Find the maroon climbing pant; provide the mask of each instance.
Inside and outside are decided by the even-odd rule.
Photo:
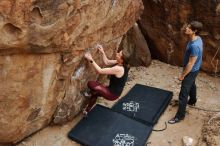
[[[96,102],[97,98],[100,96],[108,100],[112,101],[118,98],[119,96],[114,95],[109,89],[108,87],[103,85],[96,81],[89,81],[87,85],[88,87],[91,91],[91,96],[87,102],[88,103],[86,109],[86,110],[88,113]]]

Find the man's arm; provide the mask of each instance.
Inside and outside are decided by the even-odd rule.
[[[182,74],[179,78],[180,81],[182,81],[185,77],[192,69],[197,59],[197,56],[190,56],[189,59],[189,61]]]

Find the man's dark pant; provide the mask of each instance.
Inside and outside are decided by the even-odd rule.
[[[186,108],[188,100],[188,96],[190,96],[189,102],[194,103],[195,103],[197,99],[196,98],[196,86],[195,81],[199,71],[194,71],[196,72],[191,72],[186,76],[182,82],[181,89],[179,95],[179,107],[175,117],[179,118],[180,119],[184,119],[185,115]]]

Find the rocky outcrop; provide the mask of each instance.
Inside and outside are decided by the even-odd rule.
[[[43,128],[52,121],[61,124],[73,118],[79,111],[83,102],[83,98],[78,92],[86,86],[87,80],[97,78],[95,71],[89,66],[83,57],[85,50],[89,50],[95,55],[98,50],[90,49],[94,44],[99,43],[103,45],[109,57],[113,56],[121,40],[121,36],[126,33],[139,17],[143,8],[141,0],[82,0],[22,0],[0,0],[0,77],[1,81],[0,88],[0,143],[14,143]],[[95,58],[100,64],[100,58],[97,54]]]
[[[220,1],[214,0],[198,0],[185,1],[163,0],[147,0],[143,1],[145,8],[143,14],[139,23],[144,34],[146,38],[153,57],[174,65],[182,65],[183,56],[187,40],[181,31],[182,26],[187,22],[192,20],[196,20],[202,22],[204,26],[204,30],[201,34],[204,41],[204,53],[202,69],[207,72],[216,73],[220,73],[220,8]]]
[[[70,62],[74,62],[73,56],[68,56],[65,57],[66,62],[62,69],[61,73],[59,78],[62,80],[65,79],[66,74],[68,74],[69,80],[66,84],[68,84],[64,86],[68,87],[65,90],[64,97],[62,101],[59,105],[54,115],[54,123],[58,124],[62,124],[74,118],[78,113],[81,109],[81,106],[84,100],[84,96],[83,98],[79,91],[84,89],[85,87],[86,89],[87,81],[90,80],[95,80],[99,78],[99,77],[93,68],[90,64],[91,63],[88,64],[86,60],[82,59],[74,65]],[[109,58],[115,57],[114,56],[117,50],[114,48],[118,48],[118,47],[122,39],[122,37],[120,37],[108,43],[106,43],[102,46],[105,48],[106,55],[107,53]],[[95,60],[102,66],[102,59],[101,55],[97,49],[95,49],[91,48],[90,50],[93,54]],[[78,54],[74,55],[74,56],[78,56],[76,55]]]
[[[137,23],[127,32],[128,33],[124,36],[119,48],[121,51],[122,49],[126,56],[129,56],[129,65],[134,66],[149,66],[151,62],[151,55],[150,51],[148,47],[148,45],[142,33],[139,28],[138,24]]]

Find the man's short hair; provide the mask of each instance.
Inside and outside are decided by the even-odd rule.
[[[195,21],[191,21],[189,24],[190,29],[195,32],[195,33],[197,36],[202,29],[203,27],[203,25],[201,22]]]

